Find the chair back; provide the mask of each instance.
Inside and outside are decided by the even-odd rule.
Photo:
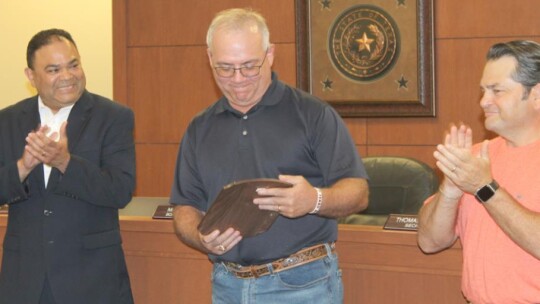
[[[430,196],[437,190],[439,182],[436,174],[434,170],[423,162],[412,158],[388,156],[379,156],[375,157],[368,157],[362,158],[369,178],[369,203],[368,208],[358,214],[354,214],[340,220],[339,223],[355,224],[378,225],[384,225],[386,219],[389,214],[417,214],[426,198]]]

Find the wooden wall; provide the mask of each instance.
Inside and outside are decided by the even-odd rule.
[[[183,0],[113,0],[114,98],[132,108],[136,115],[137,196],[169,196],[179,142],[191,118],[218,98],[220,94],[214,83],[206,55],[205,39],[207,27],[216,12],[231,7],[254,7],[266,17],[271,31],[271,41],[276,44],[277,57],[273,67],[282,80],[294,86],[296,77],[295,40],[295,8],[293,0],[231,0],[209,1]],[[529,39],[540,41],[540,19],[538,15],[540,4],[538,0],[470,0],[466,1],[436,0],[434,4],[435,70],[437,116],[433,118],[349,118],[345,119],[362,156],[383,155],[399,155],[417,158],[434,167],[432,152],[450,123],[462,121],[473,126],[475,142],[490,136],[483,129],[481,109],[478,104],[480,94],[479,85],[486,49],[495,42],[517,39]]]

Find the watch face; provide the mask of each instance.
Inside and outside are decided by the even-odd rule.
[[[494,180],[492,182],[484,186],[478,190],[475,194],[476,199],[481,202],[483,203],[490,199],[495,193],[495,192],[499,187],[498,183]]]
[[[492,188],[487,185],[478,190],[478,191],[476,194],[476,195],[480,200],[484,202],[490,199],[494,194],[494,192]]]

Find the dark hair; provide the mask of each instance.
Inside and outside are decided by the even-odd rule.
[[[32,37],[28,44],[26,57],[27,61],[27,66],[31,69],[33,69],[34,59],[35,52],[42,47],[51,43],[52,39],[55,38],[59,40],[62,38],[68,39],[66,40],[70,41],[76,48],[76,44],[71,35],[66,31],[61,29],[57,29],[53,28],[53,29],[44,30],[39,32]]]
[[[534,41],[516,40],[503,43],[499,43],[492,46],[489,50],[486,57],[488,61],[498,59],[505,56],[509,56],[515,58],[517,62],[516,68],[511,78],[524,86],[526,90],[524,98],[526,98],[530,92],[530,91],[536,84],[540,83],[540,44]]]

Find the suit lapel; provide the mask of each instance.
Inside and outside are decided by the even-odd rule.
[[[68,140],[68,150],[72,153],[75,149],[80,138],[85,129],[90,118],[90,115],[94,102],[90,94],[86,90],[79,100],[74,105],[69,115],[68,119],[67,130],[66,129]],[[61,179],[62,175],[58,169],[52,168],[48,183],[47,190],[50,191],[54,190]]]
[[[37,96],[36,96],[31,99],[31,101],[25,104],[24,108],[22,108],[21,113],[19,128],[20,134],[17,134],[17,138],[24,138],[32,131],[36,130],[40,123],[40,118],[39,114]],[[26,144],[25,140],[23,144]]]
[[[19,127],[18,132],[20,133],[16,135],[16,138],[26,138],[29,133],[37,129],[40,124],[40,118],[38,106],[38,99],[37,95],[22,108]],[[44,176],[43,165],[39,165],[28,175],[28,181],[33,185],[37,185],[41,192],[44,190]],[[24,152],[24,148],[26,144],[26,140],[24,140],[19,143],[22,147],[17,147],[17,151],[21,151],[21,156]]]
[[[75,148],[90,118],[91,110],[94,104],[94,100],[86,90],[79,100],[75,104],[68,118],[67,132],[68,140],[68,148],[70,152],[75,150]]]

